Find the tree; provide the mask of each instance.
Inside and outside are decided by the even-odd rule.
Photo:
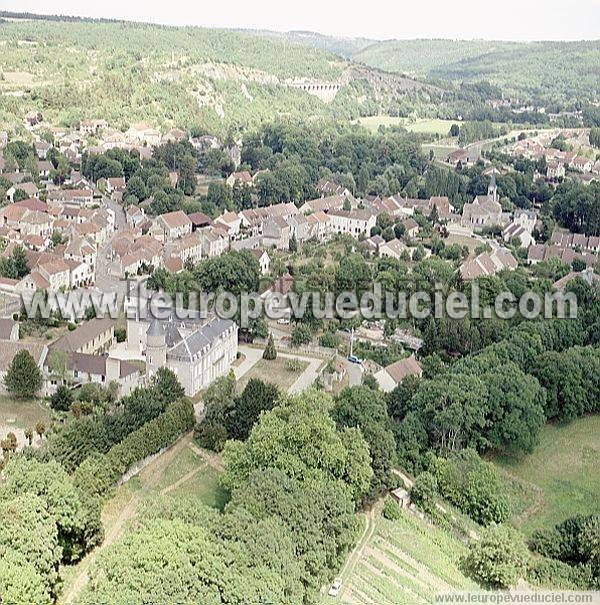
[[[480,539],[471,541],[468,553],[464,559],[463,563],[466,573],[472,578],[484,586],[491,589],[507,589],[515,585],[525,572],[527,563],[529,558],[528,551],[519,532],[510,526],[498,525],[493,525],[482,531]]]
[[[231,491],[243,485],[253,471],[268,468],[279,469],[292,478],[301,480],[321,478],[326,481],[341,481],[345,483],[355,501],[360,502],[368,491],[373,474],[371,467],[368,447],[359,430],[354,428],[338,429],[329,414],[332,404],[331,396],[310,389],[300,395],[291,397],[283,404],[263,413],[245,442],[228,441],[223,454],[227,469],[222,477],[222,485]]]
[[[152,378],[151,387],[152,390],[156,395],[158,399],[165,402],[172,402],[180,398],[185,396],[185,390],[172,370],[168,368],[160,367]]]
[[[332,413],[332,417],[340,427],[359,428],[369,447],[373,476],[369,496],[374,497],[393,484],[393,480],[391,472],[395,462],[396,444],[390,425],[386,403],[382,392],[374,391],[366,386],[345,387],[336,399]]]
[[[24,433],[30,447],[32,445],[34,433],[34,429],[31,427],[27,427],[24,432]]]
[[[35,426],[35,431],[41,439],[46,431],[46,427],[44,423],[42,422],[37,422]]]
[[[9,432],[6,437],[6,438],[2,440],[1,444],[1,448],[5,456],[7,456],[15,452],[17,448],[18,444],[16,436],[13,432]]]
[[[297,252],[298,250],[298,243],[294,232],[291,237],[289,241],[289,251],[293,253]]]
[[[194,434],[199,444],[203,447],[217,452],[222,450],[228,437],[226,425],[226,419],[234,404],[236,382],[232,371],[229,375],[217,378],[207,389],[203,399],[206,412],[203,420],[195,427]]]
[[[270,410],[273,408],[279,396],[279,392],[277,388],[274,384],[257,379],[250,379],[241,395],[235,401],[234,406],[226,417],[226,424],[229,437],[234,439],[243,440],[247,439],[253,426],[258,420],[262,412]]]
[[[452,124],[450,128],[449,134],[451,137],[455,137],[459,136],[460,128],[458,124]]]
[[[52,395],[50,400],[50,404],[51,408],[57,411],[69,411],[73,402],[73,394],[70,388],[64,385],[60,385],[57,389]]]
[[[274,344],[273,335],[269,333],[269,338],[265,349],[263,353],[263,359],[268,360],[275,360],[277,357],[277,352]]]
[[[304,344],[309,344],[312,338],[311,330],[308,326],[302,323],[298,323],[294,328],[291,335],[291,345],[294,347],[298,347]]]
[[[31,398],[41,389],[43,382],[43,378],[40,370],[31,354],[25,349],[17,352],[13,359],[4,379],[5,385],[9,392],[19,398]]]
[[[411,499],[421,510],[430,513],[434,510],[437,496],[438,496],[438,486],[436,477],[430,471],[424,471],[418,475],[411,490]]]

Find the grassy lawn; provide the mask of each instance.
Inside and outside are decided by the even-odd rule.
[[[566,426],[548,425],[542,430],[540,443],[532,455],[521,457],[499,457],[495,461],[507,479],[507,487],[513,508],[513,522],[528,534],[537,528],[549,527],[577,514],[600,514],[600,414],[579,419]]]
[[[16,400],[7,396],[0,396],[0,426],[12,427],[20,429],[25,429],[29,427],[34,427],[36,423],[41,421],[48,425],[51,416],[50,411],[43,401],[35,400]]]
[[[430,603],[437,592],[475,588],[474,583],[464,576],[459,569],[459,560],[465,551],[465,546],[442,529],[431,526],[410,513],[403,511],[399,521],[388,521],[378,514],[374,518],[374,525],[354,565],[342,573],[343,587],[339,598],[324,597],[322,603],[344,602],[371,602],[379,605]]]
[[[451,125],[455,123],[461,123],[452,120],[434,119],[419,119],[415,121],[411,121],[407,118],[387,116],[370,116],[361,118],[358,120],[361,125],[374,132],[381,126],[402,126],[411,132],[431,134],[438,134],[442,136],[448,135]]]
[[[255,378],[270,382],[274,384],[283,391],[286,391],[297,379],[308,366],[308,362],[296,361],[297,369],[289,369],[289,359],[279,356],[274,360],[267,361],[261,358],[238,382],[238,392],[242,391],[249,380]]]
[[[219,472],[210,466],[206,466],[203,470],[199,472],[171,492],[170,495],[175,497],[180,496],[193,496],[206,505],[222,510],[227,502],[227,493],[219,486]]]
[[[422,145],[423,152],[429,155],[429,151],[433,150],[435,159],[445,161],[446,159],[452,152],[457,150],[459,148],[456,146],[444,145],[426,144]]]

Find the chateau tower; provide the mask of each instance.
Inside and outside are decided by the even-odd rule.
[[[159,368],[166,366],[166,359],[167,349],[165,335],[163,328],[158,320],[153,319],[147,331],[146,338],[146,372],[148,377],[153,376]]]

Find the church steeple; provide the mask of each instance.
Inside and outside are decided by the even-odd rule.
[[[490,196],[494,202],[498,202],[498,198],[496,181],[495,172],[492,172],[489,185],[488,186],[488,196]]]

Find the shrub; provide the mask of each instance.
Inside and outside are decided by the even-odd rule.
[[[401,512],[399,504],[389,497],[385,499],[382,513],[385,519],[392,521],[398,520],[401,516]]]

